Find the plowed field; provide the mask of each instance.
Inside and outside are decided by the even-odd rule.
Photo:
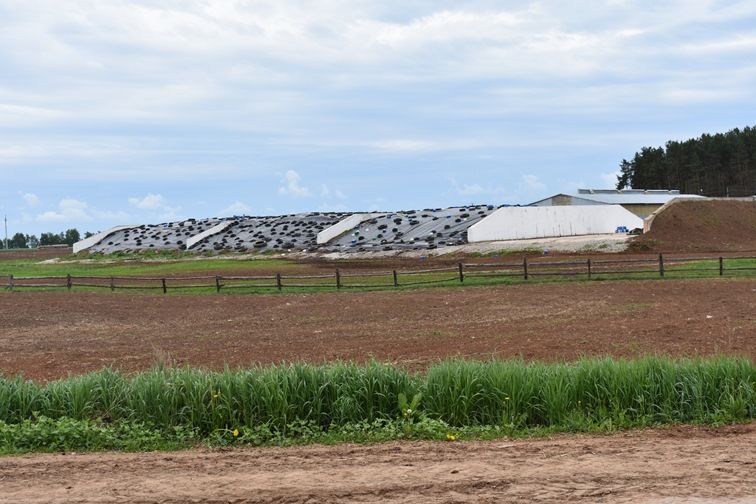
[[[411,290],[396,292],[345,292],[249,296],[227,295],[174,296],[63,292],[19,292],[0,294],[0,371],[36,379],[52,379],[113,365],[130,371],[148,368],[158,361],[221,368],[225,363],[232,366],[299,360],[318,362],[337,359],[362,361],[374,357],[420,368],[435,360],[449,356],[522,358],[552,361],[591,355],[636,356],[655,352],[676,356],[690,355],[735,354],[756,358],[756,279],[711,279],[707,280],[626,281]]]

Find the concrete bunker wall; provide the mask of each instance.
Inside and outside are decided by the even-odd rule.
[[[326,244],[333,239],[359,226],[363,222],[370,219],[380,214],[359,213],[351,215],[338,222],[338,223],[318,233],[316,241],[318,245]]]
[[[103,241],[107,237],[119,231],[133,228],[137,226],[125,225],[113,227],[103,232],[98,233],[88,238],[86,238],[77,242],[73,245],[73,253],[76,253],[87,250]]]
[[[225,230],[235,222],[234,220],[226,220],[217,225],[198,234],[190,238],[186,241],[186,245],[187,249],[191,249],[195,245],[204,239],[219,233]]]

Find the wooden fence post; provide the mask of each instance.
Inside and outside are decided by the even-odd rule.
[[[660,277],[664,277],[665,272],[664,269],[664,265],[663,256],[661,252],[659,255],[659,273]]]
[[[282,280],[281,275],[282,274],[278,273],[276,275],[276,287],[279,291],[282,290]]]
[[[112,275],[110,278],[110,288],[111,292],[114,292],[115,290],[115,285],[114,278]]]
[[[218,275],[215,276],[215,281],[216,289],[217,293],[220,293],[221,288],[221,284],[220,281],[221,277]]]
[[[14,276],[13,274],[9,274],[8,277],[8,289],[11,291],[13,291],[14,287]]]
[[[341,289],[342,285],[341,284],[341,277],[339,268],[336,268],[336,273],[335,271],[336,279],[336,285],[337,289]]]
[[[398,287],[399,286],[398,279],[398,275],[396,270],[393,270],[393,285],[394,287]]]
[[[67,274],[66,281],[66,286],[68,291],[71,291],[72,287],[72,279],[70,274]]]
[[[164,278],[160,280],[162,280],[162,290],[165,295],[167,292],[167,288],[166,279]]]
[[[461,262],[460,261],[458,265],[459,273],[459,280],[460,282],[464,282],[464,276],[463,263]]]
[[[523,265],[524,279],[527,280],[528,280],[529,275],[528,274],[528,266],[527,257],[524,257],[523,260]]]
[[[720,255],[719,260],[719,276],[723,276],[724,270],[723,256],[722,258]]]
[[[592,265],[591,260],[589,257],[587,260],[588,276],[588,278],[591,279],[592,277]]]

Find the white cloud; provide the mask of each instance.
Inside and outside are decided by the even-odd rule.
[[[326,184],[322,184],[321,187],[320,196],[327,199],[333,199],[331,198],[342,199],[346,199],[346,195],[340,190],[335,188],[331,188]]]
[[[278,194],[296,197],[308,197],[312,195],[310,189],[301,185],[301,176],[294,170],[288,170],[285,174],[283,181],[282,179],[283,186],[279,187]]]
[[[220,215],[247,215],[251,213],[251,208],[246,204],[240,201],[235,201],[227,207],[220,212]]]
[[[37,220],[41,222],[46,222],[63,221],[67,218],[62,214],[58,212],[52,211],[47,211],[37,216]]]
[[[129,204],[140,210],[150,212],[155,217],[165,221],[176,220],[183,218],[181,206],[173,206],[169,205],[166,199],[160,194],[149,193],[142,198],[136,197],[132,197],[128,198]]]
[[[681,2],[597,3],[579,10],[565,8],[562,2],[546,1],[511,7],[493,3],[331,1],[313,6],[308,3],[279,0],[252,2],[146,2],[102,0],[94,10],[87,0],[22,2],[12,0],[0,37],[0,53],[6,53],[10,71],[52,76],[29,85],[17,84],[0,90],[0,123],[17,124],[18,118],[31,118],[35,124],[97,118],[118,119],[150,118],[181,125],[184,119],[249,129],[250,122],[230,119],[255,117],[265,130],[294,131],[302,118],[331,104],[331,91],[346,89],[374,89],[385,84],[452,83],[501,80],[535,90],[527,105],[547,111],[541,100],[556,94],[550,85],[556,77],[565,92],[597,84],[590,79],[631,79],[637,97],[651,97],[648,91],[670,81],[683,82],[693,66],[689,58],[737,54],[754,49],[754,35],[741,21],[755,15],[756,7],[748,2],[723,7],[713,2]],[[411,152],[432,149],[435,140],[398,140],[379,142],[386,150]],[[733,29],[696,30],[695,44],[686,34],[711,22],[734,23]],[[682,94],[675,99],[717,99],[717,94]],[[729,63],[730,70],[754,66],[745,57]],[[75,78],[76,86],[58,86],[62,75]],[[713,64],[702,71],[713,77],[724,74]],[[738,89],[752,89],[753,78],[740,81]],[[429,94],[431,101],[457,97]],[[18,83],[33,82],[19,77]]]
[[[87,203],[73,198],[66,198],[59,202],[57,210],[51,211],[47,211],[38,215],[36,219],[41,222],[88,222],[94,219],[89,213]]]
[[[144,195],[148,189],[172,198],[171,181],[190,179],[252,184],[292,167],[306,166],[312,159],[327,160],[346,180],[337,182],[353,199],[370,191],[393,195],[382,209],[407,201],[389,183],[414,165],[394,162],[391,156],[437,160],[440,178],[462,165],[467,172],[450,194],[473,197],[504,195],[503,184],[511,191],[538,191],[544,181],[556,188],[561,182],[542,167],[559,165],[572,178],[596,182],[602,171],[585,169],[585,151],[602,157],[598,166],[608,166],[644,145],[745,125],[756,104],[756,60],[750,56],[756,47],[752,26],[756,13],[756,2],[588,0],[578,8],[553,0],[519,3],[484,0],[420,2],[337,0],[316,3],[286,0],[235,1],[99,0],[94,10],[90,0],[4,0],[0,22],[0,59],[5,77],[0,84],[0,126],[7,130],[0,141],[0,169],[17,183],[31,177],[63,186],[96,188],[98,183],[116,183],[129,194]],[[274,201],[277,195],[341,201],[338,190],[303,170],[287,172],[279,190],[275,179],[254,202],[256,211],[271,204],[284,213],[292,208]],[[128,199],[134,214],[176,216],[180,210],[157,194]],[[512,162],[501,166],[506,178],[492,182],[474,172],[490,166],[483,156]],[[211,209],[224,207],[230,200],[211,196],[199,182],[193,192],[181,193],[185,201],[207,198]],[[366,180],[356,167],[387,175]],[[435,196],[418,187],[412,189],[427,201]],[[526,181],[513,166],[541,179]],[[61,211],[39,204],[55,218]],[[77,194],[93,203],[97,195]]]
[[[615,172],[601,173],[599,178],[602,182],[604,188],[609,188],[611,189],[616,188],[618,179],[618,177],[622,174],[618,171],[613,171]]]
[[[26,205],[30,207],[34,207],[38,205],[40,203],[40,199],[39,198],[36,194],[26,192],[28,193],[20,193],[21,198],[22,198]]]
[[[479,184],[476,183],[472,184],[464,184],[456,190],[460,195],[464,195],[466,196],[483,194],[487,191]]]
[[[540,180],[536,175],[530,174],[525,174],[521,176],[523,182],[528,189],[536,191],[540,191],[546,189],[546,185],[542,182]]]
[[[165,200],[162,195],[149,193],[149,194],[142,198],[132,197],[127,200],[133,206],[139,209],[146,210],[153,210],[163,208],[166,204]]]
[[[476,182],[468,183],[459,183],[455,178],[451,177],[448,180],[454,192],[458,195],[467,197],[478,196],[485,196],[497,199],[505,198],[509,199],[511,198],[504,187],[500,185],[489,184],[485,185]]]

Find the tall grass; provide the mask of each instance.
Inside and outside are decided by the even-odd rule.
[[[297,364],[215,372],[186,368],[157,368],[131,376],[110,369],[40,385],[20,378],[0,378],[0,423],[17,424],[37,418],[91,420],[107,423],[136,422],[158,429],[189,428],[204,436],[222,429],[267,428],[284,435],[289,427],[298,423],[318,424],[323,430],[346,425],[402,418],[398,397],[403,393],[409,398],[421,393],[419,412],[426,418],[442,421],[452,427],[481,426],[506,426],[510,428],[553,427],[563,430],[584,430],[596,425],[635,426],[674,422],[742,421],[756,416],[756,368],[750,360],[724,357],[715,359],[677,360],[653,357],[636,360],[591,359],[567,364],[526,363],[522,361],[446,361],[430,367],[425,373],[413,374],[399,367],[373,362],[363,366],[344,362],[321,366]]]

